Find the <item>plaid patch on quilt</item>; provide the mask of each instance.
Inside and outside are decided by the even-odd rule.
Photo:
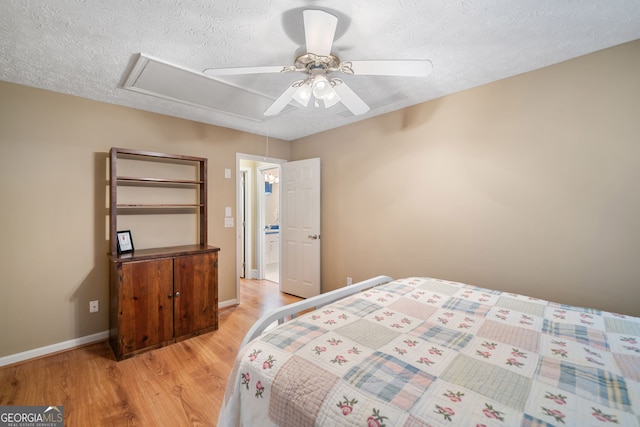
[[[612,408],[631,411],[631,403],[625,379],[606,370],[580,366],[547,358],[542,358],[536,373],[539,380],[550,384],[565,391],[608,406]]]
[[[376,352],[342,376],[344,380],[362,391],[386,402],[391,403],[404,410],[409,410],[418,398],[420,398],[424,390],[428,388],[435,378],[412,365],[408,364],[389,354]]]
[[[545,305],[540,303],[521,300],[523,299],[518,299],[507,296],[501,296],[495,305],[499,307],[516,311],[536,316],[543,316],[545,312]]]
[[[555,337],[571,339],[572,341],[576,341],[583,344],[601,349],[607,349],[608,345],[604,331],[600,331],[583,326],[567,324],[545,320],[542,327],[542,332]]]
[[[337,302],[335,306],[354,315],[361,317],[365,315],[376,311],[380,309],[382,305],[366,300],[362,299],[358,299],[354,297],[351,297],[344,300],[344,302]]]
[[[277,328],[271,332],[268,333],[264,338],[265,341],[281,349],[293,351],[301,347],[307,342],[320,335],[326,331],[322,327],[300,321],[291,321],[288,328]]]
[[[241,350],[233,368],[218,421],[219,426],[453,426],[458,425],[511,426],[582,426],[615,425],[640,427],[640,318],[550,302],[538,299],[436,279],[413,277],[399,280],[347,298],[303,315],[264,334]]]
[[[468,301],[460,298],[450,298],[442,307],[442,308],[451,310],[460,311],[473,316],[485,316],[489,310],[490,306],[483,304],[475,302]]]

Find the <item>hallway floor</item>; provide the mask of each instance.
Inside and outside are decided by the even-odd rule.
[[[272,263],[274,264],[269,264],[265,266],[265,280],[268,280],[275,283],[279,283],[279,263]]]

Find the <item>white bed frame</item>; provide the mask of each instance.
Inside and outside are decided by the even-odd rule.
[[[247,344],[276,322],[280,324],[284,323],[287,317],[291,319],[295,318],[301,312],[311,309],[316,309],[333,302],[351,295],[392,281],[393,279],[388,276],[378,276],[344,287],[275,309],[271,310],[262,316],[250,329],[245,336],[240,346],[240,350]]]

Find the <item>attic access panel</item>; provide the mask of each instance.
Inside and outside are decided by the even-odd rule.
[[[257,122],[265,122],[268,118],[263,113],[273,103],[274,99],[253,91],[247,90],[231,84],[222,82],[199,73],[179,67],[139,53],[138,58],[125,82],[123,87],[128,90],[190,105],[207,108],[231,115],[240,117]],[[284,108],[283,113],[296,108],[290,105]]]

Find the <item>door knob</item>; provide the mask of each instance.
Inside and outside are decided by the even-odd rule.
[[[316,240],[320,238],[320,236],[318,235],[308,235],[308,238],[314,240]]]

